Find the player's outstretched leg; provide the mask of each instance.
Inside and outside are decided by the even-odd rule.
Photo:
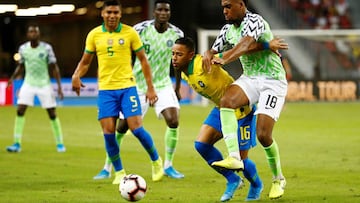
[[[13,143],[15,144],[6,147],[6,150],[9,152],[20,152],[21,151],[21,147],[20,143]]]
[[[14,144],[6,147],[6,150],[9,152],[20,152],[21,150],[21,142],[23,130],[25,123],[25,117],[23,116],[19,116],[17,115],[15,119],[14,132]]]
[[[243,170],[244,166],[244,165],[240,157],[237,132],[238,126],[237,119],[235,115],[235,111],[234,109],[226,108],[220,108],[220,117],[222,129],[222,131],[225,143],[226,144],[229,155],[226,159],[219,161],[214,162],[210,165],[217,167],[229,169],[238,171]]]
[[[218,160],[222,160],[223,158],[219,150],[216,149],[213,145],[197,141],[195,143],[195,148],[199,153],[202,157],[208,164],[211,167],[217,172],[226,178],[227,182],[225,191],[219,200],[223,202],[228,201],[232,198],[236,190],[242,187],[243,183],[242,179],[231,170],[227,169],[220,168],[212,166],[211,163]]]
[[[184,178],[184,175],[176,170],[172,165],[172,163],[174,156],[178,140],[179,130],[178,128],[171,128],[167,127],[165,134],[165,153],[164,170],[164,174],[169,177],[176,179],[179,179]]]
[[[107,154],[106,152],[106,157],[104,166],[103,168],[98,174],[93,177],[94,180],[97,180],[109,178],[111,177],[112,163]],[[116,131],[116,138],[119,146],[121,145],[122,141],[122,139],[125,134],[121,133],[120,133]]]
[[[231,169],[229,170],[239,171],[243,170],[244,166],[243,161],[230,156],[228,156],[228,157],[224,159],[219,161],[215,161],[212,163],[211,164],[212,166],[225,169]]]
[[[161,157],[159,156],[157,160],[156,161],[152,161],[152,180],[155,181],[160,181],[162,178],[164,174],[163,170],[163,166]]]
[[[116,171],[115,173],[115,177],[112,183],[113,184],[120,184],[121,180],[126,176],[126,173],[124,169],[123,169],[119,171]]]
[[[50,120],[51,126],[55,139],[57,152],[65,152],[66,150],[66,149],[63,142],[63,135],[61,126],[60,119],[56,117],[55,119]]]
[[[272,199],[276,199],[280,198],[284,194],[284,190],[286,185],[286,179],[284,177],[281,179],[275,179],[273,180],[271,189],[269,193],[269,198]]]
[[[263,189],[263,184],[257,172],[256,166],[255,163],[248,158],[247,158],[243,160],[244,164],[244,169],[243,174],[246,179],[250,182],[250,187],[248,193],[248,194],[245,200],[248,201],[252,201],[259,200]]]
[[[161,157],[158,154],[158,152],[153,142],[153,140],[151,136],[143,127],[140,127],[132,131],[134,135],[141,143],[144,148],[148,153],[152,162],[152,180],[155,181],[160,181],[164,175],[163,165]]]
[[[269,198],[272,199],[277,199],[281,197],[284,193],[285,188],[286,184],[286,180],[282,173],[280,159],[279,151],[278,146],[275,140],[273,138],[273,141],[271,145],[267,147],[264,147],[265,152],[271,171],[273,175],[273,179],[272,186],[269,193]]]
[[[228,181],[226,185],[226,189],[221,198],[220,199],[221,202],[229,201],[233,196],[236,190],[242,187],[243,183],[241,178],[238,176],[236,177],[238,178],[230,182]],[[236,175],[235,173],[234,175]]]

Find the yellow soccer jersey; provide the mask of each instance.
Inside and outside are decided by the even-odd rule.
[[[91,30],[86,39],[86,43],[85,52],[90,53],[96,53],[98,60],[98,76],[99,90],[107,90],[122,89],[134,86],[136,85],[135,79],[133,75],[131,61],[131,57],[132,51],[139,51],[143,46],[141,39],[135,30],[130,26],[120,23],[117,29],[113,32],[108,32],[103,24]]]
[[[191,62],[188,67],[188,76],[182,73],[182,77],[196,92],[212,101],[219,107],[221,97],[224,95],[226,89],[229,85],[233,83],[233,78],[219,65],[212,65],[210,73],[204,72],[202,68],[202,59],[201,55],[196,55]],[[251,109],[247,106],[236,110],[237,119],[239,119],[250,113]]]

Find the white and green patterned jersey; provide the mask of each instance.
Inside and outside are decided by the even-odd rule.
[[[260,43],[265,42],[269,42],[273,39],[273,35],[270,29],[269,25],[260,15],[251,13],[252,12],[247,11],[245,16],[240,26],[236,27],[231,24],[226,24],[221,30],[219,35],[216,39],[212,47],[215,51],[220,52],[224,51],[228,46],[233,47],[239,42],[242,37],[248,36],[253,37],[256,41]],[[256,52],[240,56],[240,60],[243,67],[243,75],[250,76],[263,76],[274,79],[281,80],[285,80],[285,72],[282,66],[281,60],[279,56],[270,50],[263,50]]]
[[[170,69],[172,54],[172,47],[176,39],[184,36],[183,32],[177,27],[171,24],[165,32],[161,33],[158,32],[155,27],[155,20],[148,20],[137,24],[134,27],[139,34],[144,45],[145,51],[151,68],[153,83],[156,90],[160,90],[171,85],[172,86],[170,75]],[[138,90],[144,92],[148,89],[142,71],[140,62],[137,58],[134,65],[133,72],[135,76]]]
[[[56,63],[56,58],[51,45],[44,42],[40,42],[36,48],[31,47],[30,42],[26,42],[19,47],[19,53],[21,57],[19,64],[24,64],[25,68],[25,75],[24,82],[30,85],[35,86],[44,86],[50,84],[50,78],[48,68],[48,64]]]

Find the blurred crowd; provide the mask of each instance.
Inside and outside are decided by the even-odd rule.
[[[296,10],[299,15],[308,26],[317,29],[349,29],[353,28],[351,20],[351,16],[350,8],[349,4],[347,0],[289,0],[292,7]],[[350,35],[349,38],[345,40],[343,39],[338,39],[334,41],[328,42],[327,41],[326,45],[329,49],[336,57],[343,67],[347,69],[360,69],[360,42],[356,40],[352,40]]]
[[[316,29],[347,29],[352,28],[352,26],[349,9],[349,5],[347,0],[289,0],[293,8],[297,10],[300,14],[302,18],[307,24]]]

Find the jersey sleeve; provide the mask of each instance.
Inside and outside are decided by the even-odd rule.
[[[24,64],[25,62],[24,54],[23,53],[25,48],[25,44],[22,44],[19,48],[18,53],[20,54],[20,58],[19,62],[20,64]]]
[[[254,38],[257,42],[260,37],[265,31],[265,25],[263,20],[261,16],[256,14],[249,14],[251,15],[247,15],[244,26],[242,34],[243,38],[245,36],[249,36]]]
[[[46,43],[45,46],[48,53],[48,64],[55,64],[57,61],[55,55],[55,54],[51,45]]]
[[[92,54],[96,52],[96,48],[94,38],[95,33],[94,31],[90,31],[87,36],[86,38],[85,51],[87,53],[88,53]]]
[[[172,29],[176,34],[179,38],[185,37],[184,36],[184,32],[178,27],[172,24],[169,24],[170,29]]]
[[[136,52],[137,52],[143,48],[143,44],[139,35],[135,30],[136,29],[132,29],[132,33],[131,34],[132,38],[131,49]]]
[[[215,40],[212,46],[212,49],[219,53],[220,52],[222,52],[225,46],[226,42],[226,35],[230,26],[230,24],[227,24],[223,26],[220,32],[220,33]]]
[[[133,27],[136,31],[137,33],[141,34],[147,27],[151,25],[152,20],[146,20],[148,21],[144,21],[134,25]]]

